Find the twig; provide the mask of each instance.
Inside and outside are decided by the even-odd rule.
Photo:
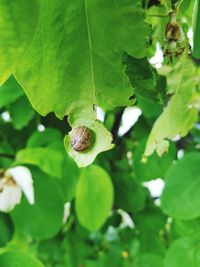
[[[149,17],[147,16],[154,17],[166,17],[164,18],[168,17],[168,15],[154,14],[148,14],[145,16]]]
[[[124,110],[124,108],[120,108],[118,112],[116,114],[115,120],[111,133],[112,131],[113,137],[113,139],[114,143],[115,143],[118,137],[118,131],[121,124],[121,121]]]

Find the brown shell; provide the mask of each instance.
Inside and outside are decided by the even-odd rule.
[[[71,143],[72,148],[76,151],[81,152],[85,151],[90,146],[91,138],[91,130],[85,126],[81,126],[79,127],[73,128],[71,132],[70,131]]]

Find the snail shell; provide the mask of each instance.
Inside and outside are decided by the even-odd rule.
[[[82,152],[86,150],[90,146],[91,138],[91,130],[85,126],[81,126],[79,127],[73,128],[71,132],[70,131],[71,142],[71,146],[74,150],[78,152]]]

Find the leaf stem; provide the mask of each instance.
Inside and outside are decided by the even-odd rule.
[[[165,18],[169,16],[166,14],[167,15],[155,14],[148,14],[145,16],[149,17],[147,16],[152,17],[160,17],[163,18],[161,17]]]

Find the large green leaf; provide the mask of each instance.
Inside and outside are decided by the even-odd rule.
[[[165,267],[195,267],[200,266],[200,253],[199,240],[197,240],[189,238],[183,238],[177,240],[173,242],[167,252],[164,264]]]
[[[44,265],[38,260],[31,255],[27,253],[19,251],[10,251],[0,255],[0,266],[3,267],[40,267],[44,267]]]
[[[194,10],[193,19],[193,49],[192,53],[195,58],[200,58],[200,26],[200,0],[195,0]]]
[[[1,38],[0,47],[0,84],[7,80],[7,79],[15,70],[17,65],[21,59],[22,54],[24,53],[32,39],[38,22],[39,12],[39,0],[32,0],[28,1],[24,0],[17,0],[13,1],[1,0],[0,3],[0,16],[1,20],[0,25],[0,40]]]
[[[55,178],[48,176],[37,169],[30,168],[34,181],[35,201],[35,205],[30,205],[24,197],[21,202],[15,209],[11,214],[14,222],[14,224],[18,231],[24,233],[33,238],[42,239],[50,238],[56,234],[62,226],[64,210],[64,200],[63,196],[59,182]]]
[[[197,119],[200,97],[200,95],[197,90],[198,78],[198,73],[196,68],[191,60],[187,58],[185,58],[178,63],[170,72],[167,77],[168,91],[170,94],[174,93],[169,102],[167,106],[161,115],[156,121],[148,139],[145,151],[145,155],[148,156],[152,154],[155,149],[160,156],[168,149],[169,142],[165,139],[173,138],[178,135],[185,136],[192,127]]]
[[[71,123],[84,123],[95,118],[93,107],[99,99],[104,102],[112,106],[125,105],[130,102],[129,98],[133,93],[129,82],[124,72],[124,68],[122,64],[122,56],[124,51],[136,57],[143,57],[147,54],[145,37],[148,35],[148,27],[144,20],[144,14],[139,0],[135,1],[128,0],[124,1],[114,0],[108,1],[104,0],[86,1],[67,1],[63,0],[59,1],[49,0],[48,3],[44,4],[42,17],[36,34],[31,45],[30,45],[22,59],[19,69],[15,73],[17,79],[24,88],[32,104],[37,111],[43,115],[53,110],[60,118],[67,114],[71,114]]]
[[[175,164],[171,166],[166,175],[166,182],[163,193],[162,198],[162,208],[164,212],[179,219],[192,219],[196,218],[200,216],[200,208],[199,210],[200,202],[200,174],[199,170],[200,162],[200,154],[195,152],[188,154],[182,159]]]
[[[76,210],[78,218],[81,224],[89,230],[91,231],[95,231],[101,227],[106,220],[108,216],[112,206],[113,200],[113,187],[109,176],[106,171],[99,167],[94,165],[90,166],[90,167],[83,169],[80,177],[78,182],[76,194]]]

